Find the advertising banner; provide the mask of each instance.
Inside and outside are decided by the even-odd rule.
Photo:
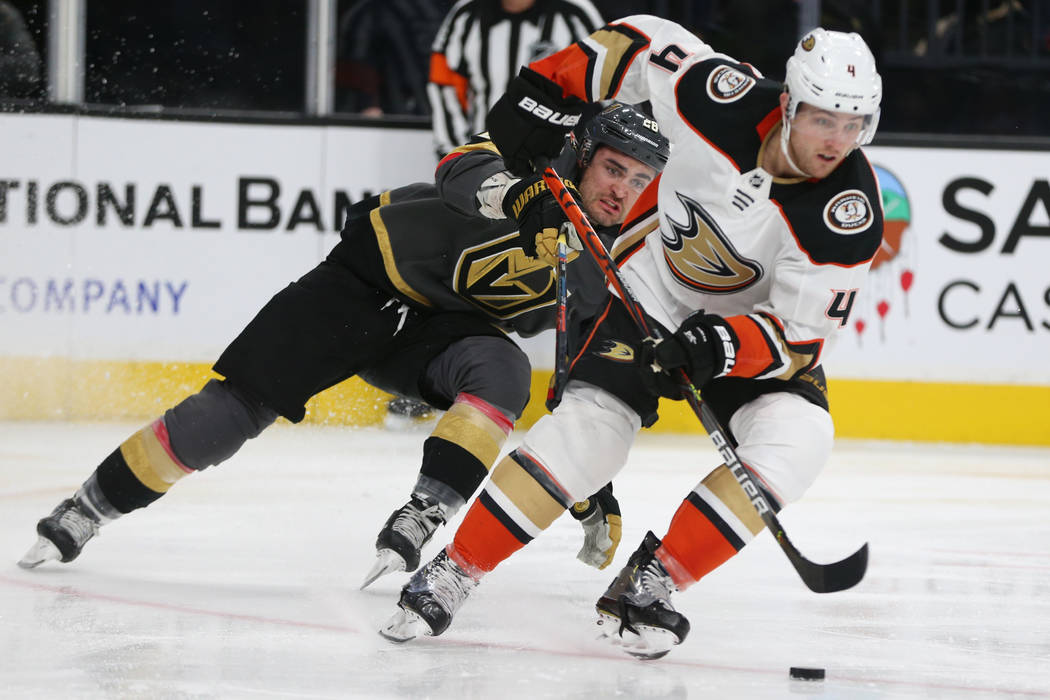
[[[50,115],[0,115],[0,139],[6,159],[0,177],[0,325],[3,329],[2,355],[66,355],[71,357],[140,360],[211,361],[275,292],[315,266],[333,245],[351,202],[406,181],[432,179],[434,163],[426,132],[376,129],[181,122]],[[392,155],[393,133],[397,135],[398,155]]]
[[[185,363],[186,375],[171,391],[181,396],[273,294],[314,267],[335,244],[350,204],[395,186],[433,179],[434,160],[429,130],[302,124],[219,123],[68,115],[0,114],[0,298],[0,417],[93,415],[105,386],[130,416],[127,395],[151,395],[175,363]],[[884,241],[865,286],[852,297],[837,338],[824,355],[836,421],[843,435],[1050,443],[1050,257],[1050,173],[1046,151],[869,146],[867,152],[880,180],[886,224]],[[537,397],[553,363],[554,333],[521,341],[533,362]],[[974,405],[983,405],[997,424],[976,423]],[[684,416],[684,424],[695,430],[695,418]]]
[[[866,150],[880,180],[886,222],[883,246],[874,261],[866,288],[861,291],[832,351],[825,361],[832,375],[852,378],[1050,385],[1050,287],[1050,158],[1043,152],[870,147]]]

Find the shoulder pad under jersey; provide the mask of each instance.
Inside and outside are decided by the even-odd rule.
[[[691,65],[676,86],[676,100],[678,109],[684,121],[696,132],[733,161],[738,170],[745,171],[753,167],[772,112],[779,109],[779,96],[782,91],[781,84],[761,77],[748,65],[736,63],[723,57],[714,57]],[[741,129],[741,124],[753,124],[755,129]]]
[[[820,264],[857,265],[871,260],[881,244],[883,232],[883,212],[879,188],[873,169],[861,150],[856,148],[832,174],[822,180],[785,184],[774,183],[770,196],[780,207],[798,244],[813,262]]]

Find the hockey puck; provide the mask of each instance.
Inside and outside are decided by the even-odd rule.
[[[810,681],[819,681],[825,679],[825,669],[813,667],[791,667],[789,671],[790,679]]]

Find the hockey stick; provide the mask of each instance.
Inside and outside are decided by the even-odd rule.
[[[555,368],[553,380],[549,388],[546,404],[546,408],[552,412],[560,401],[568,371],[567,330],[567,279],[568,247],[566,238],[567,230],[573,224],[566,222],[559,231],[556,250],[557,258],[556,302],[557,306],[556,321],[556,335]]]
[[[739,458],[713,411],[702,401],[700,393],[683,369],[678,369],[678,377],[684,389],[685,399],[699,419],[731,472],[735,477],[766,526],[774,536],[807,587],[817,593],[830,593],[850,588],[861,581],[866,572],[868,556],[868,543],[847,558],[830,564],[819,564],[806,559],[791,542],[775,514],[772,506]],[[543,177],[568,219],[574,226],[581,240],[603,272],[613,289],[622,301],[640,333],[647,338],[659,339],[659,335],[651,330],[643,309],[621,276],[617,267],[584,213],[549,162],[542,162]]]

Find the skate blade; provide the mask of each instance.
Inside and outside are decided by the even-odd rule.
[[[377,559],[371,570],[369,571],[360,587],[362,590],[382,576],[399,571],[406,571],[406,561],[401,555],[389,549],[382,549],[377,551]]]
[[[597,623],[600,628],[599,638],[621,648],[625,653],[643,660],[653,660],[661,658],[667,654],[673,646],[680,643],[677,635],[663,628],[634,624],[633,630],[623,627],[620,617],[600,612]]]
[[[38,537],[37,541],[18,562],[18,566],[24,569],[32,569],[47,561],[53,560],[57,561],[61,559],[61,554],[55,545],[49,540],[43,537]]]
[[[429,625],[416,612],[399,607],[397,611],[379,631],[380,635],[392,642],[401,643],[412,640],[420,636],[432,636],[432,631]]]

